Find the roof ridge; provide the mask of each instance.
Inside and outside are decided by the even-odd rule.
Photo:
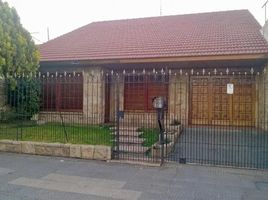
[[[188,16],[193,15],[191,16],[198,15],[208,14],[223,13],[232,12],[245,11],[249,13],[251,12],[247,9],[236,9],[234,10],[227,10],[213,11],[203,12],[189,13],[179,14],[175,14],[160,16],[149,16],[133,18],[117,19],[107,20],[95,21],[88,24],[88,25],[94,23],[114,22],[119,21],[124,21],[141,20],[151,19],[162,18],[172,17],[181,16]]]

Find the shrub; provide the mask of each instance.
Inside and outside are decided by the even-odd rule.
[[[11,111],[0,111],[0,122],[3,123],[14,122],[12,121],[16,120],[16,113],[14,111],[10,110]]]
[[[40,93],[41,89],[39,80],[32,79],[26,78],[18,78],[20,79],[16,79],[15,84],[13,82],[9,81],[7,85],[8,89],[7,92],[9,93],[7,94],[8,100],[8,104],[11,108],[11,110],[15,111],[17,114],[17,118],[23,118],[30,119],[33,115],[38,113],[40,108]]]

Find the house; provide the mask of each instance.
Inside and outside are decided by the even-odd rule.
[[[143,124],[155,122],[155,113],[151,103],[152,97],[163,96],[167,99],[167,120],[171,123],[175,120],[179,121],[186,126],[194,125],[248,126],[268,129],[268,64],[268,45],[261,32],[261,27],[248,10],[229,11],[156,17],[135,19],[95,22],[68,33],[41,45],[40,50],[41,55],[40,70],[44,75],[45,79],[43,87],[44,91],[41,117],[45,120],[51,120],[51,115],[55,113],[53,120],[60,120],[56,113],[60,111],[66,121],[78,121],[99,123],[114,122],[117,111],[121,111],[123,123],[138,123]],[[68,85],[61,89],[61,84],[51,84],[57,75],[60,83],[67,79]],[[69,112],[77,114],[70,117]]]

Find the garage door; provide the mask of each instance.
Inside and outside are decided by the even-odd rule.
[[[238,77],[232,76],[233,77],[217,76],[208,76],[196,77],[192,76],[190,80],[190,118],[191,124],[216,125],[225,125],[248,126],[253,126],[255,123],[255,82],[253,78],[244,77],[242,76]]]

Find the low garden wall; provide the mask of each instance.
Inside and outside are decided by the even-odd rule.
[[[53,156],[64,157],[77,158],[86,159],[103,160],[108,161],[106,160],[111,160],[111,153],[112,155],[111,147],[107,146],[95,145],[83,145],[71,144],[51,143],[33,142],[23,141],[1,140],[0,141],[0,151],[4,152],[8,152],[28,154],[38,155]]]
[[[43,123],[51,122],[55,122],[62,123],[60,122],[64,121],[64,123],[68,123],[87,124],[100,124],[104,122],[102,114],[87,115],[81,112],[61,112],[63,113],[57,112],[47,112],[41,111],[37,116],[38,123],[42,124]]]
[[[174,149],[175,145],[178,140],[180,135],[182,132],[182,125],[178,125],[176,126],[170,126],[168,130],[169,130],[165,135],[165,140],[168,140],[168,143],[164,144],[164,156],[167,157]],[[157,143],[153,144],[151,148],[151,156],[154,158],[161,158],[161,156],[162,146],[161,146],[158,141]]]

